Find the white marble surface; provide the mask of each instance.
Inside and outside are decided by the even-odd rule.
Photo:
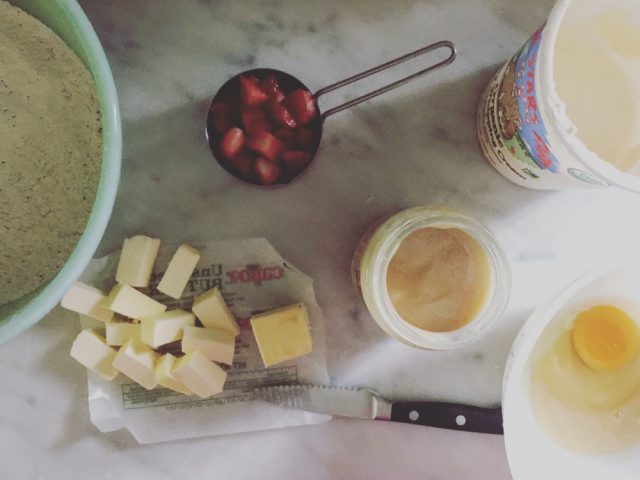
[[[522,189],[501,178],[483,159],[474,134],[475,111],[481,91],[499,65],[509,57],[544,20],[553,1],[495,0],[400,0],[300,1],[82,0],[108,54],[119,91],[124,122],[125,149],[121,187],[114,214],[99,253],[115,249],[126,235],[143,232],[176,242],[264,236],[292,262],[315,279],[318,298],[326,316],[330,374],[334,383],[370,385],[390,396],[457,400],[489,405],[498,402],[506,356],[516,332],[533,308],[574,276],[600,263],[637,255],[640,240],[638,196],[610,190],[543,192]],[[138,446],[126,431],[102,435],[89,423],[84,370],[67,356],[75,326],[60,322],[55,311],[36,327],[0,348],[0,479],[197,479],[202,478],[409,479],[510,479],[501,437],[342,419],[317,426],[144,446]],[[457,208],[488,224],[505,248],[513,269],[512,299],[498,329],[489,337],[472,347],[452,352],[417,352],[387,339],[369,317],[350,284],[349,263],[360,235],[379,217],[406,207],[435,203]],[[250,66],[269,66],[291,72],[314,89],[441,38],[455,41],[460,57],[447,69],[327,121],[322,145],[312,169],[299,181],[284,189],[265,191],[238,184],[213,161],[203,137],[204,120],[209,96],[231,75]],[[324,108],[345,97],[344,93],[322,102]],[[373,83],[348,90],[354,95]]]

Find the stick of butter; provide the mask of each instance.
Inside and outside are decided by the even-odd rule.
[[[165,311],[167,307],[128,285],[122,284],[116,284],[111,291],[105,302],[105,306],[111,310],[124,316],[137,319]]]
[[[142,342],[154,348],[182,339],[183,333],[183,328],[195,326],[195,314],[179,309],[162,312],[141,318],[141,338]]]
[[[61,300],[61,306],[67,309],[93,318],[105,322],[111,321],[113,317],[113,312],[105,307],[106,296],[100,290],[80,282],[75,282],[69,290]]]
[[[138,235],[124,240],[116,273],[116,282],[136,287],[148,287],[150,282],[153,266],[157,257],[160,245],[160,240],[142,235]]]
[[[181,298],[183,292],[200,258],[199,251],[188,245],[184,244],[179,247],[170,261],[166,270],[157,288],[161,292],[175,299]]]
[[[185,395],[190,395],[194,394],[173,374],[173,368],[178,358],[169,353],[165,353],[158,362],[155,371],[155,379],[158,384],[164,387]]]
[[[187,354],[198,350],[211,360],[230,365],[232,365],[235,348],[235,336],[226,331],[196,327],[188,327],[184,329],[184,334],[182,340],[182,351]]]
[[[77,336],[72,345],[70,355],[85,367],[106,380],[113,380],[116,376],[118,372],[112,365],[116,355],[116,351],[105,343],[105,339],[91,330],[83,330]]]
[[[263,362],[266,367],[302,356],[312,351],[312,341],[306,304],[301,303],[252,316],[251,321],[252,328]]]
[[[106,325],[106,343],[111,346],[121,346],[126,344],[129,340],[133,339],[140,340],[141,334],[141,325],[137,323],[123,322],[111,322]]]
[[[173,370],[174,375],[190,390],[202,398],[207,398],[218,393],[222,392],[226,378],[226,372],[219,366],[215,363],[211,361],[202,353],[198,351],[195,351],[186,355],[178,360]]]
[[[157,355],[151,348],[136,339],[130,339],[117,353],[113,361],[113,366],[128,377],[150,391],[157,385],[155,378],[155,370]]]
[[[220,292],[216,287],[195,297],[192,308],[192,310],[203,325],[208,328],[227,331],[236,336],[240,333],[240,328],[231,312],[224,301]]]

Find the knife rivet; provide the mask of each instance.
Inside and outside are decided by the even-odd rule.
[[[413,410],[409,412],[409,419],[412,421],[417,421],[419,417],[419,413],[415,410]]]
[[[457,425],[460,426],[464,426],[466,423],[466,417],[462,415],[458,415],[455,420]]]

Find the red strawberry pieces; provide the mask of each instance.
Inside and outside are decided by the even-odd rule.
[[[282,154],[282,158],[283,162],[286,166],[289,172],[294,175],[298,173],[304,169],[311,160],[311,156],[308,152],[300,151],[287,151]]]
[[[277,182],[279,178],[281,173],[280,169],[277,164],[263,157],[258,157],[255,162],[254,167],[254,172],[255,174],[263,185],[271,185]]]
[[[259,130],[268,130],[270,127],[265,111],[258,107],[243,107],[241,111],[242,124],[246,132],[249,134]]]
[[[319,142],[319,115],[315,97],[307,90],[300,88],[285,75],[281,78],[279,73],[256,70],[257,77],[250,74],[240,75],[236,82],[231,82],[227,90],[221,90],[210,107],[209,118],[209,139],[217,158],[231,173],[248,182],[266,185],[288,182],[309,164]]]
[[[285,99],[285,94],[281,90],[277,79],[274,74],[270,74],[260,83],[261,89],[268,95],[269,99],[273,99],[277,102],[281,102]]]
[[[266,93],[261,89],[258,81],[255,77],[242,75],[239,77],[240,85],[240,92],[242,104],[248,106],[257,106],[267,101],[268,97]]]
[[[219,132],[223,134],[227,132],[233,125],[231,113],[229,106],[224,103],[220,102],[216,102],[211,105],[210,109],[213,123],[215,129]]]
[[[280,103],[279,103],[274,99],[270,99],[268,102],[268,107],[271,118],[276,125],[287,128],[294,129],[297,125],[296,121],[288,110]]]
[[[297,89],[288,95],[283,102],[289,110],[299,125],[304,125],[313,119],[316,113],[316,102],[314,96],[309,91],[302,89]]]
[[[284,149],[282,142],[276,137],[267,131],[265,130],[259,130],[250,135],[247,141],[247,147],[250,149],[272,161],[276,161]]]
[[[242,149],[244,145],[245,141],[245,134],[240,128],[234,127],[227,131],[222,140],[220,145],[220,149],[224,156],[231,159],[235,157]]]

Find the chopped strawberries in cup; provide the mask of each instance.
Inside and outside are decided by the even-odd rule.
[[[267,95],[270,99],[274,99],[278,102],[282,102],[284,100],[285,96],[280,87],[276,76],[272,73],[267,76],[260,84],[262,89]]]
[[[220,149],[223,154],[226,157],[230,159],[234,158],[243,147],[245,142],[245,134],[240,128],[234,127],[227,131],[222,139],[220,146]]]
[[[232,119],[231,112],[229,108],[226,104],[220,102],[216,102],[211,105],[210,109],[213,121],[214,126],[217,131],[223,134],[227,132],[233,125]]]
[[[253,166],[254,162],[253,157],[249,151],[242,149],[234,158],[230,159],[230,164],[243,176],[241,177],[250,178],[252,174]]]
[[[307,124],[316,114],[316,104],[315,99],[309,91],[301,89],[298,89],[289,94],[285,99],[283,103],[286,105],[298,124],[303,125]]]
[[[277,164],[263,157],[258,157],[255,162],[254,167],[254,172],[259,179],[263,185],[271,185],[277,182],[280,176],[280,169]]]
[[[221,165],[231,173],[248,182],[263,185],[287,183],[307,167],[316,151],[320,139],[321,121],[315,97],[295,79],[282,72],[258,69],[238,76],[221,88],[210,107],[208,122],[208,135],[211,148]]]
[[[288,171],[295,175],[304,169],[310,161],[311,157],[308,152],[300,151],[287,151],[282,154],[282,159]]]
[[[269,130],[269,121],[264,110],[258,107],[242,107],[241,114],[242,124],[244,128],[245,132],[249,134],[259,130]]]
[[[259,130],[254,132],[248,137],[247,144],[248,148],[272,161],[276,161],[284,149],[282,142],[276,137],[267,131],[265,130]]]
[[[271,119],[273,120],[276,125],[293,129],[298,125],[296,121],[288,110],[280,103],[279,103],[274,99],[270,99],[268,102],[268,107],[270,114]]]
[[[252,106],[259,105],[267,101],[268,97],[266,93],[261,89],[258,80],[254,77],[247,77],[242,75],[239,77],[240,85],[241,98],[243,105]]]

